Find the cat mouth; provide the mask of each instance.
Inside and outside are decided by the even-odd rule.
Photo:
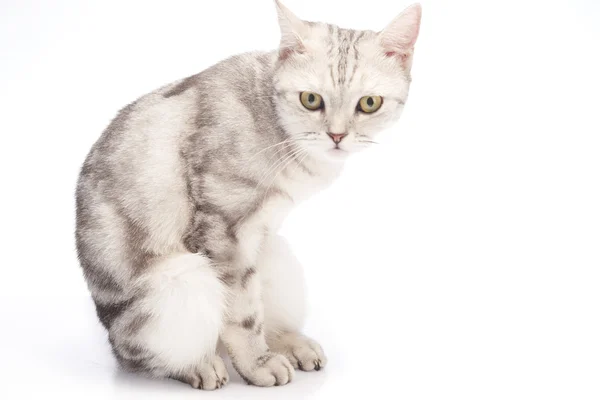
[[[349,155],[349,152],[339,147],[332,147],[326,151],[327,155],[332,158],[337,159],[342,159]]]

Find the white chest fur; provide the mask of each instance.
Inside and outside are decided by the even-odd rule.
[[[239,247],[238,251],[238,261],[246,265],[254,265],[266,236],[277,232],[285,218],[293,207],[310,196],[328,186],[339,172],[324,174],[318,174],[310,170],[295,168],[291,172],[280,174],[277,179],[275,187],[281,188],[281,192],[272,194],[262,204],[259,210],[247,220],[238,232]]]

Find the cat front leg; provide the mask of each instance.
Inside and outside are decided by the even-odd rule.
[[[284,385],[290,382],[294,375],[294,369],[286,357],[270,350],[266,343],[263,306],[261,298],[261,286],[259,272],[255,267],[250,266],[243,269],[230,270],[223,273],[221,279],[229,289],[229,309],[221,336],[221,340],[225,346],[232,361],[233,366],[246,382],[258,386],[275,386]]]
[[[265,313],[266,338],[268,346],[271,350],[285,355],[295,368],[305,371],[321,370],[327,363],[327,358],[321,346],[314,340],[305,336],[301,333],[304,323],[306,312],[306,294],[303,268],[291,250],[285,238],[277,235],[271,235],[265,242],[257,264],[260,269],[260,275],[262,286],[262,296]]]

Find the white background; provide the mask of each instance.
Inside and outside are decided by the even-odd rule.
[[[344,176],[335,186],[294,211],[283,230],[306,268],[312,310],[306,331],[321,341],[331,359],[327,369],[318,373],[298,373],[296,381],[285,387],[263,389],[246,386],[237,378],[218,393],[199,393],[178,382],[154,382],[117,372],[88,296],[74,253],[74,189],[79,167],[90,147],[119,108],[156,87],[197,72],[230,55],[250,50],[275,48],[279,32],[271,0],[84,1],[4,0],[0,1],[0,230],[2,250],[0,288],[0,398],[12,399],[59,395],[65,398],[83,395],[94,398],[328,399],[354,396],[373,399],[600,399],[600,121],[600,3],[596,1],[423,1],[423,22],[414,65],[412,92],[401,122],[388,132],[383,144],[351,160]],[[342,26],[379,30],[409,3],[397,0],[287,0],[287,5],[304,19],[328,21]]]

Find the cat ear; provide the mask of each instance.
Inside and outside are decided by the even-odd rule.
[[[408,7],[389,24],[384,30],[379,33],[379,40],[387,56],[400,58],[401,62],[409,64],[419,32],[422,10],[421,5],[417,3]]]
[[[281,32],[281,39],[279,52],[281,60],[288,57],[293,53],[302,53],[306,50],[302,41],[302,37],[306,32],[307,27],[305,23],[297,17],[286,7],[278,0],[275,0]]]

